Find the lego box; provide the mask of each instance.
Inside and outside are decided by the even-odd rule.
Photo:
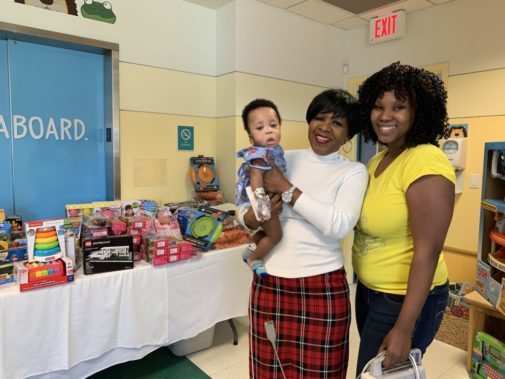
[[[128,269],[132,269],[134,265],[133,248],[133,239],[131,235],[121,235],[117,236],[110,236],[98,238],[87,238],[82,241],[83,270],[85,275]]]

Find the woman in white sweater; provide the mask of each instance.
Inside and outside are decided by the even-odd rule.
[[[250,299],[250,377],[255,378],[346,378],[350,317],[350,307],[341,246],[341,241],[354,227],[358,219],[368,179],[366,168],[360,163],[350,161],[339,154],[338,149],[359,131],[358,111],[355,99],[344,90],[326,90],[315,97],[307,109],[309,149],[286,152],[287,172],[285,178],[278,169],[271,170],[265,175],[264,184],[267,191],[275,194],[272,198],[273,213],[279,213],[284,236],[265,259],[265,266],[270,276],[264,280],[254,274]],[[239,210],[239,221],[253,231],[261,226],[254,216],[252,209],[244,207]]]

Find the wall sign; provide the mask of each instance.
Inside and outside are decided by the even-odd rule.
[[[400,10],[395,12],[375,18],[370,20],[370,35],[369,42],[374,44],[400,38],[405,35],[406,25],[406,18],[404,10]]]
[[[194,127],[192,126],[183,126],[179,125],[177,133],[178,133],[178,150],[181,151],[193,151],[194,149]]]

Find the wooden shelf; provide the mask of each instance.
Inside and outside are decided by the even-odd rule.
[[[485,320],[489,316],[505,320],[505,315],[497,310],[485,299],[476,291],[474,291],[464,296],[464,300],[470,304],[470,313],[468,331],[467,361],[467,369],[470,369],[471,365],[472,351],[473,342],[476,332],[479,331],[484,330]]]

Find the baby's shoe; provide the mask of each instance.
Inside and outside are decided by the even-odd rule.
[[[269,276],[265,269],[264,262],[261,260],[254,260],[250,265],[251,270],[256,274],[262,279],[266,279]]]

